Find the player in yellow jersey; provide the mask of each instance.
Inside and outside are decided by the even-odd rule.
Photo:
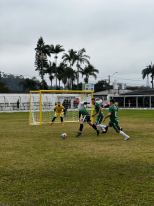
[[[63,126],[64,125],[63,122],[63,111],[65,110],[64,106],[61,105],[59,101],[58,103],[54,108],[54,109],[56,112],[54,118],[53,118],[51,123],[49,124],[52,125],[55,120],[58,116],[61,118],[61,125]]]

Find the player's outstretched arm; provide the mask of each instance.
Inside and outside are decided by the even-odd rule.
[[[98,113],[95,113],[91,116],[93,117]]]

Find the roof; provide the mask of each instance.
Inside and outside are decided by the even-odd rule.
[[[136,90],[131,92],[125,93],[122,94],[125,95],[154,95],[154,89],[149,89],[151,90]]]
[[[96,92],[95,91],[94,96],[107,96],[109,94],[115,94],[113,95],[118,94],[122,94],[126,93],[126,95],[129,91],[129,93],[133,91],[131,90],[123,90],[113,89],[109,89],[111,90],[106,90],[98,92]]]

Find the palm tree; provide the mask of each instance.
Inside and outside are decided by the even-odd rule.
[[[50,49],[49,45],[45,45],[45,43],[42,37],[41,36],[38,40],[37,45],[36,49],[35,47],[36,53],[35,58],[35,62],[36,70],[35,68],[36,72],[38,70],[42,80],[42,88],[44,89],[43,81],[44,79],[44,73],[43,68],[47,68],[48,66],[47,56],[51,56]]]
[[[54,47],[54,45],[51,45],[50,48],[50,53],[54,53],[55,55],[54,59],[55,57],[55,63],[57,66],[57,58],[58,58],[57,54],[59,54],[61,52],[65,51],[63,47],[62,49],[63,46],[58,44]],[[57,70],[55,71],[56,77],[56,89],[57,87]]]
[[[62,80],[65,86],[66,82],[69,90],[72,88],[73,82],[76,78],[76,71],[74,70],[70,67],[66,67],[63,74]]]
[[[84,69],[80,68],[80,72],[82,73],[82,78],[85,74],[86,77],[84,79],[85,83],[88,83],[89,81],[89,76],[93,76],[96,80],[97,76],[95,73],[99,73],[99,70],[95,69],[95,67],[90,64],[87,65],[87,67],[86,65]]]
[[[79,50],[76,56],[77,66],[76,64],[77,68],[77,72],[78,72],[77,76],[78,74],[77,79],[77,84],[79,88],[79,74],[80,64],[84,63],[83,64],[85,63],[90,64],[89,60],[87,59],[90,59],[90,56],[83,54],[86,52],[85,48],[83,48]]]
[[[62,81],[64,85],[64,89],[65,91],[65,87],[67,82],[67,76],[63,75],[61,81],[62,79]]]
[[[51,91],[52,89],[52,81],[54,78],[53,72],[55,75],[56,69],[56,64],[51,62],[50,60],[49,62],[49,66],[48,67],[44,72],[44,73],[48,73],[49,74],[49,78],[51,82]]]
[[[71,68],[73,66],[77,58],[76,53],[77,55],[77,51],[76,51],[72,49],[71,48],[68,52],[68,53],[69,54],[65,53],[64,54],[62,57],[64,63],[69,62]]]
[[[147,78],[149,74],[151,74],[152,82],[151,80],[152,85],[152,89],[153,89],[153,85],[154,71],[154,66],[151,61],[151,65],[147,66],[146,68],[142,70],[142,77],[144,80],[147,75]]]
[[[57,72],[56,76],[59,81],[59,89],[60,87],[60,81],[62,80],[64,73],[65,67],[66,69],[67,64],[66,64],[62,62],[61,62],[57,68]]]

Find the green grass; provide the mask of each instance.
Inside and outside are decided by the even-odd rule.
[[[0,204],[6,204],[12,206],[20,205],[21,206],[57,206],[61,205],[65,206],[123,206],[127,205],[132,206],[154,206],[154,116],[154,111],[120,110],[118,116],[120,121],[119,125],[123,127],[123,131],[131,137],[129,141],[123,141],[124,137],[117,133],[110,127],[107,134],[102,134],[97,138],[96,133],[87,123],[84,123],[83,135],[78,138],[75,137],[78,131],[79,123],[66,123],[64,127],[59,124],[36,126],[31,126],[28,124],[29,118],[28,113],[0,114],[1,123],[0,126]],[[61,137],[61,132],[66,132],[68,136],[64,141]],[[108,124],[108,118],[104,124]],[[103,114],[107,114],[107,109]]]

